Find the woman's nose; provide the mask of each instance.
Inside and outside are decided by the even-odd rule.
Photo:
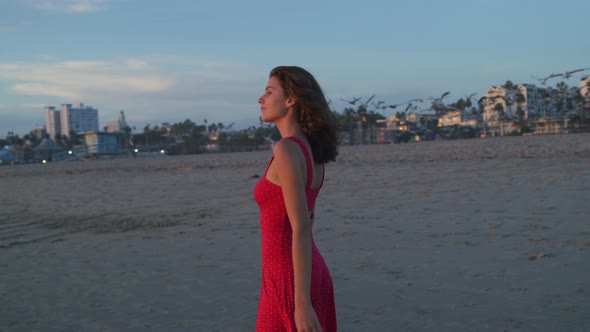
[[[262,96],[258,98],[258,103],[261,104],[263,103],[263,99]]]

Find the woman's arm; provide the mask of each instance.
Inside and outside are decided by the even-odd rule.
[[[273,151],[277,165],[277,172],[292,230],[292,254],[294,273],[294,285],[295,319],[298,331],[317,331],[321,329],[311,303],[310,293],[311,283],[311,247],[312,230],[305,192],[306,174],[305,158],[297,143],[284,139],[275,145]]]

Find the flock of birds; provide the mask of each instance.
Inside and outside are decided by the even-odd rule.
[[[445,92],[440,97],[418,98],[411,99],[403,103],[395,104],[387,104],[383,101],[380,101],[371,103],[376,94],[371,95],[367,100],[363,102],[361,97],[356,97],[349,100],[341,98],[339,99],[353,106],[361,106],[368,108],[370,102],[376,112],[378,110],[394,109],[406,105],[404,112],[413,111],[418,110],[418,105],[427,101],[431,101],[431,105],[430,109],[437,111],[446,109],[443,99],[448,96],[451,92]],[[531,75],[531,77],[541,82],[542,86],[546,84],[547,80],[557,77],[561,77],[568,79],[575,73],[590,70],[590,67],[551,74],[543,78],[538,78]],[[514,96],[510,95],[506,98],[501,96],[493,97],[488,97],[484,96],[477,100],[477,104],[488,103],[498,98],[505,100]],[[473,93],[465,97],[465,102],[471,103],[471,101],[477,93]],[[332,104],[330,100],[328,104]]]

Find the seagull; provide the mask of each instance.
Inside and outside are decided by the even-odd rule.
[[[386,107],[394,109],[398,107],[398,106],[405,105],[403,104],[394,104],[390,105],[387,105]]]
[[[446,109],[446,108],[442,101],[444,98],[445,97],[451,93],[449,92],[445,92],[438,98],[430,97],[429,100],[432,100],[432,106],[431,108],[435,110],[440,109],[442,108],[443,110]]]
[[[414,105],[410,102],[406,108],[404,112],[407,112],[409,110],[416,110],[418,106],[416,105]]]
[[[365,103],[361,103],[366,107],[367,107],[369,102],[374,98],[376,94],[373,94],[372,96],[368,98],[368,99]]]
[[[467,95],[465,96],[466,98],[465,100],[467,101],[472,99],[477,93],[473,93],[468,96]]]
[[[446,92],[442,94],[441,97],[438,98],[430,97],[429,100],[434,100],[432,101],[436,102],[442,103],[443,98],[450,94],[450,92]]]
[[[386,106],[382,106],[384,103],[384,101],[379,101],[376,103],[372,103],[373,107],[375,107],[377,109],[382,109],[386,108]]]
[[[342,98],[340,98],[341,100],[346,102],[352,105],[354,105],[363,97],[359,97],[357,98],[353,98],[353,100],[346,100]]]
[[[588,68],[583,68],[570,71],[568,71],[561,73],[557,73],[551,74],[548,76],[544,78],[538,78],[531,75],[531,77],[540,81],[541,81],[541,84],[545,85],[546,81],[554,77],[560,77],[560,76],[566,79],[569,79],[573,73],[584,71],[590,69],[590,67]]]
[[[477,103],[486,105],[490,103],[491,102],[495,101],[497,99],[504,99],[502,100],[506,101],[506,98],[502,96],[496,96],[492,97],[484,96],[480,98]]]

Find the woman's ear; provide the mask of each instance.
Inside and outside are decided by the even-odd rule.
[[[295,99],[292,97],[288,97],[286,101],[286,105],[287,107],[291,107],[295,105]]]

